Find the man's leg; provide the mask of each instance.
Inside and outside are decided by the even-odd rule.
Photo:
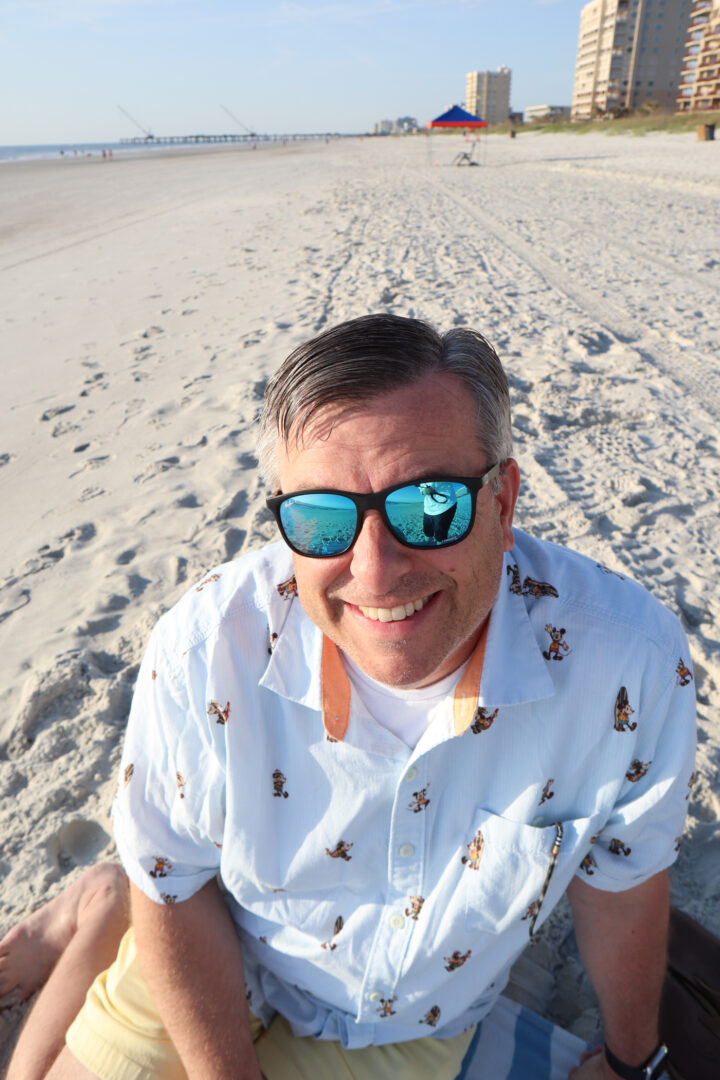
[[[474,1035],[474,1028],[450,1039],[424,1038],[421,1030],[417,1040],[347,1051],[337,1042],[294,1037],[286,1020],[277,1016],[256,1041],[256,1052],[263,1074],[270,1080],[454,1080],[459,1075],[464,1058]]]
[[[46,1074],[46,1080],[97,1080],[96,1074],[92,1073],[78,1062],[65,1046],[51,1068],[50,1072]]]
[[[64,1047],[65,1032],[79,1010],[94,978],[114,960],[119,943],[128,925],[129,914],[127,880],[121,868],[112,864],[103,864],[87,871],[59,896],[11,930],[0,943],[0,993],[12,1000],[24,1000],[44,983],[44,987],[26,1021],[10,1064],[6,1080],[41,1080]],[[78,1080],[93,1075],[84,1071],[69,1073],[53,1072],[52,1077],[72,1076]]]
[[[6,1080],[96,1080],[97,1075],[119,1078],[129,1063],[133,1077],[139,1075],[136,1063],[143,1062],[143,1077],[178,1080],[186,1075],[151,1000],[128,933],[119,948],[117,938],[126,927],[125,880],[115,868],[96,868],[40,913],[30,928],[24,923],[2,943],[11,957],[13,941],[29,938],[36,944],[26,955],[37,962],[38,943],[60,955],[23,1033]],[[287,1022],[278,1017],[264,1033],[260,1022],[251,1016],[251,1026],[263,1075],[273,1080],[454,1080],[473,1034],[471,1030],[449,1041],[419,1037],[418,1041],[346,1052],[336,1043],[293,1038]],[[99,1036],[105,1064],[84,1066],[63,1043],[72,1020],[75,1043],[87,1052],[89,1036]],[[117,928],[112,941],[108,938],[108,922]],[[78,991],[73,1002],[66,1001],[74,985]],[[102,971],[88,996],[88,984]],[[106,1021],[98,1025],[98,1007]],[[32,992],[26,979],[22,993]],[[45,968],[55,962],[45,957]]]
[[[442,541],[446,539],[457,509],[457,503],[446,510],[440,515],[436,526],[435,539]]]

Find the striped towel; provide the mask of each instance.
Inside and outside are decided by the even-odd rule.
[[[456,1080],[567,1080],[569,1069],[578,1064],[581,1053],[588,1048],[584,1041],[513,1001],[501,996],[490,1014],[477,1028]]]

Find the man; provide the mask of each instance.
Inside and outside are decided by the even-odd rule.
[[[607,1047],[575,1070],[578,1080],[661,1076],[658,1018],[668,917],[667,875],[682,827],[693,756],[693,688],[676,674],[689,653],[676,619],[635,584],[587,559],[512,530],[520,474],[511,454],[509,393],[500,361],[482,336],[462,328],[442,336],[418,321],[383,315],[349,321],[296,350],[268,386],[261,436],[261,463],[275,496],[268,500],[285,540],[208,573],[157,626],[141,669],[128,730],[114,815],[118,849],[131,882],[132,926],[114,966],[96,981],[49,1076],[226,1078],[456,1077],[477,1023],[492,1009],[512,963],[566,890],[572,903],[578,944],[601,1005]],[[457,505],[450,533],[428,536],[424,523],[426,488],[441,485]]]
[[[442,541],[448,538],[450,528],[457,509],[457,494],[454,485],[440,482],[429,484],[423,484],[419,486],[424,496],[423,532],[426,537]]]

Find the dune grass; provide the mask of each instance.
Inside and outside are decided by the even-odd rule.
[[[528,124],[516,129],[519,134],[530,131],[552,134],[563,133],[580,134],[601,132],[610,135],[630,134],[635,135],[643,135],[653,132],[682,133],[694,132],[700,124],[714,124],[720,128],[720,112],[694,112],[678,114],[659,113],[651,114],[637,114],[617,119],[581,122],[557,121],[544,124]],[[510,125],[499,125],[488,129],[489,133],[506,134]]]

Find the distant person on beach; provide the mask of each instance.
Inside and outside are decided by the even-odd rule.
[[[480,1021],[490,1015],[513,963],[566,892],[572,906],[577,942],[602,1011],[605,1045],[570,1072],[576,1080],[651,1080],[665,1074],[657,1024],[668,924],[668,869],[677,855],[693,775],[694,695],[687,641],[675,617],[625,575],[512,527],[521,476],[512,454],[509,389],[493,347],[477,332],[458,327],[444,335],[416,320],[376,314],[344,323],[296,349],[267,386],[258,452],[282,540],[206,573],[156,626],[139,672],[114,801],[115,837],[123,868],[97,866],[0,942],[0,992],[25,996],[47,979],[19,1041],[7,1080],[227,1079],[248,1080],[451,1080],[460,1073]]]
[[[457,502],[456,485],[449,483],[438,482],[436,483],[419,485],[424,498],[423,511],[423,532],[426,537],[439,541],[447,540],[450,526],[457,510]]]

